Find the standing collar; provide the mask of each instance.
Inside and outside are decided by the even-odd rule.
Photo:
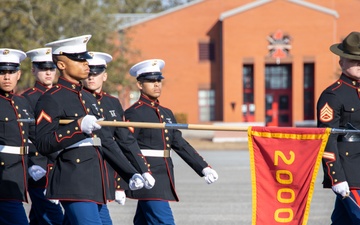
[[[60,76],[58,80],[58,84],[75,91],[81,91],[83,88],[82,84],[81,83],[81,82],[76,83],[70,82],[70,81],[66,79],[61,76]]]
[[[143,94],[142,93],[139,100],[154,107],[158,107],[160,104],[158,99],[154,100],[152,100],[145,95]]]

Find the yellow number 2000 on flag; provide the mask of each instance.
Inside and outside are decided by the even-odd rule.
[[[294,225],[304,225],[307,223],[314,186],[317,174],[321,163],[321,159],[331,130],[330,128],[304,128],[258,127],[249,127],[248,131],[252,185],[252,225],[275,225],[279,224]]]

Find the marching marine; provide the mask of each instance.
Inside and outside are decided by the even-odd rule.
[[[134,224],[138,225],[147,224],[175,224],[169,201],[179,201],[175,188],[175,183],[173,167],[174,167],[171,156],[171,152],[176,152],[199,176],[204,177],[206,182],[210,184],[214,182],[218,179],[218,175],[190,144],[183,138],[181,132],[176,129],[155,129],[129,128],[137,140],[141,150],[142,155],[146,157],[150,169],[156,181],[156,185],[150,190],[144,189],[134,192],[130,190],[125,193],[130,198],[139,199],[136,212],[134,219]],[[176,123],[176,120],[171,110],[161,105],[158,99],[160,97],[162,89],[162,81],[164,78],[161,71],[165,64],[163,60],[159,59],[153,59],[140,62],[130,68],[130,75],[136,77],[137,81],[137,85],[141,94],[139,100],[125,111],[125,117],[127,121],[134,122],[167,123]]]
[[[29,214],[30,225],[35,224],[62,224],[63,220],[63,212],[61,207],[58,203],[58,201],[50,201],[44,196],[44,192],[46,184],[46,173],[47,169],[51,170],[55,159],[58,153],[53,153],[46,156],[40,154],[32,143],[29,143],[29,153],[28,157],[29,163],[29,169],[28,169],[30,177],[28,179],[29,188],[28,192],[31,199],[31,208]],[[29,101],[32,108],[34,111],[37,102],[41,95],[42,95],[53,86],[54,81],[56,77],[56,67],[52,60],[52,55],[51,48],[39,48],[25,52],[32,63],[32,72],[36,80],[34,87],[27,89],[22,95]]]
[[[28,220],[23,206],[23,202],[28,202],[27,193],[27,165],[28,143],[29,138],[34,142],[35,127],[31,124],[18,121],[20,119],[29,119],[33,118],[33,112],[29,103],[25,98],[14,93],[14,90],[21,76],[20,63],[26,58],[26,54],[22,51],[14,49],[0,48],[0,103],[1,107],[0,114],[0,224],[17,224],[19,225],[28,224]]]

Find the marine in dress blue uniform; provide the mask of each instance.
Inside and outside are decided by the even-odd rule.
[[[103,84],[107,79],[108,75],[106,71],[107,65],[112,60],[112,56],[106,53],[100,52],[89,52],[93,59],[88,59],[90,70],[89,77],[83,81],[86,90],[92,93],[100,106],[100,110],[103,114],[106,121],[123,121],[123,115],[124,113],[121,105],[119,101],[116,97],[110,95],[103,91]],[[147,164],[145,157],[142,156],[140,149],[135,139],[127,128],[114,126],[112,127],[108,127],[112,136],[116,141],[118,145],[118,150],[117,148],[118,156],[114,155],[109,158],[123,157],[123,153],[129,161],[142,175],[145,180],[145,188],[152,188],[154,181],[150,173],[151,173]],[[110,183],[116,184],[111,186],[111,200],[115,200],[121,204],[125,204],[125,196],[124,189],[128,189],[127,180],[122,179],[123,171],[115,165],[109,160],[107,160],[108,165],[108,169],[113,176],[109,176]],[[121,195],[122,199],[118,199]]]
[[[40,154],[32,143],[29,143],[29,153],[28,157],[29,175],[28,180],[29,188],[28,192],[31,199],[31,207],[29,215],[30,225],[43,224],[63,224],[63,211],[58,201],[52,202],[47,199],[44,195],[44,192],[46,184],[46,178],[45,174],[47,169],[52,169],[54,161],[58,153],[52,153],[46,157]],[[55,79],[56,67],[52,60],[52,53],[51,48],[38,48],[26,52],[27,56],[32,61],[32,73],[34,74],[36,81],[34,86],[26,90],[22,95],[29,101],[32,108],[34,111],[37,102],[41,95],[51,88]]]
[[[335,44],[330,47],[331,52],[341,57],[339,63],[342,70],[342,74],[338,80],[323,91],[317,102],[317,111],[318,127],[327,127],[345,129],[360,129],[360,32],[352,32],[340,43]],[[331,218],[333,225],[354,224],[360,224],[360,210],[358,205],[360,204],[360,172],[359,174],[360,164],[359,152],[360,144],[360,134],[331,134],[328,141],[323,157],[324,180],[323,183],[324,188],[331,188],[337,195],[333,212]],[[357,202],[357,205],[353,202]]]
[[[0,224],[7,225],[20,224],[18,225],[28,224],[28,220],[23,206],[23,202],[28,202],[27,195],[27,165],[28,139],[34,141],[35,127],[31,124],[18,121],[18,119],[29,119],[33,118],[33,112],[29,103],[25,98],[14,93],[13,91],[21,75],[20,66],[21,61],[26,58],[26,54],[22,51],[14,49],[0,48],[0,103],[1,107],[0,114]]]
[[[102,212],[108,197],[108,187],[104,158],[109,151],[117,144],[113,141],[109,141],[106,129],[102,130],[100,125],[96,123],[98,119],[102,119],[103,115],[95,98],[88,92],[84,90],[80,81],[88,77],[89,69],[87,59],[91,58],[86,49],[87,44],[92,35],[81,36],[55,41],[45,45],[52,48],[53,60],[60,72],[58,83],[40,97],[35,109],[36,123],[36,147],[40,153],[46,156],[53,153],[58,153],[52,170],[48,171],[48,185],[46,189],[46,197],[50,199],[59,199],[65,211],[65,215],[71,224],[111,224],[110,216],[104,218]],[[143,188],[143,179],[131,177],[130,181],[135,183],[135,188]],[[69,119],[73,121],[66,124],[60,124],[60,119]]]
[[[143,189],[136,192],[130,191],[126,191],[126,195],[130,198],[138,199],[138,203],[136,213],[134,219],[134,224],[175,224],[169,201],[179,201],[175,188],[175,184],[173,167],[174,167],[171,157],[171,152],[176,152],[199,176],[204,177],[207,183],[213,183],[218,179],[218,175],[190,144],[183,138],[181,132],[175,129],[154,129],[130,128],[140,147],[142,153],[146,158],[152,173],[156,181],[156,185],[151,190]],[[163,60],[159,59],[153,59],[139,62],[130,69],[130,74],[138,79],[137,85],[141,93],[140,99],[125,111],[125,117],[127,121],[136,122],[167,123],[176,123],[176,120],[171,110],[161,105],[158,99],[161,93],[161,84],[163,77],[161,71],[165,64]]]

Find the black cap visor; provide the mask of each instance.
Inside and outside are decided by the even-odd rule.
[[[97,75],[103,73],[106,69],[107,68],[103,65],[93,66],[89,65],[90,69],[89,75]]]
[[[67,53],[63,52],[59,55],[63,55],[74,61],[86,61],[88,59],[92,59],[92,56],[86,51],[87,52],[77,53]]]
[[[161,72],[147,72],[149,73],[144,73],[140,74],[137,78],[137,80],[141,81],[148,80],[161,80],[165,78],[163,77]]]
[[[17,70],[16,71],[20,69],[20,64],[16,63],[0,63],[0,70],[5,71],[5,70],[8,71],[13,71]]]
[[[55,69],[56,67],[56,65],[51,61],[47,61],[45,62],[33,62],[33,65],[37,68],[41,70]]]

